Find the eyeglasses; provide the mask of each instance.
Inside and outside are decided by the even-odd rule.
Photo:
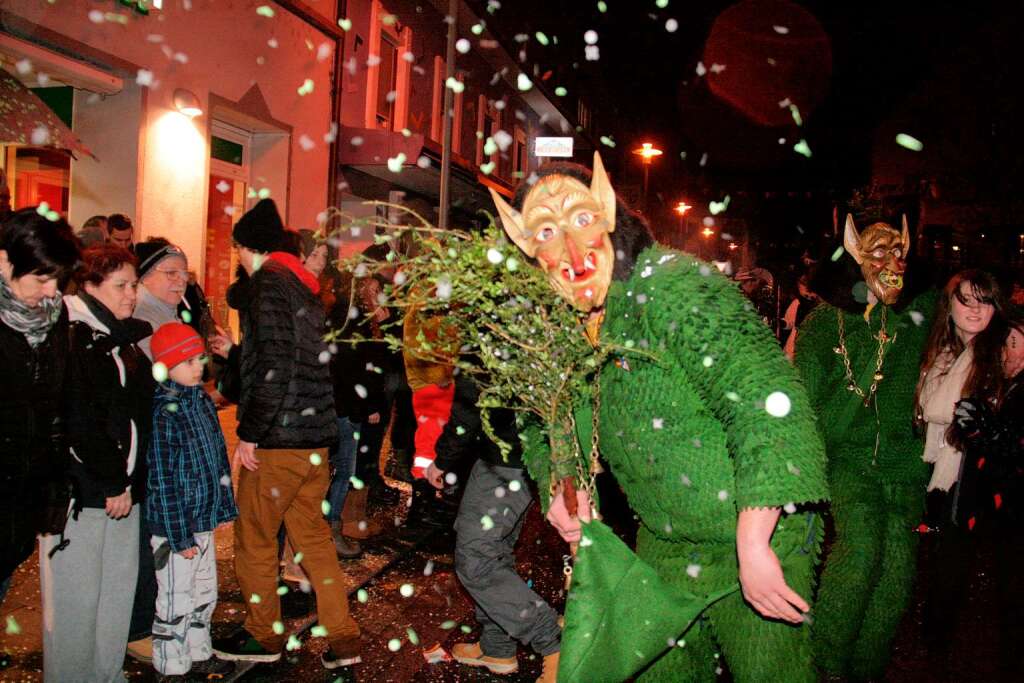
[[[163,274],[170,280],[187,280],[188,276],[188,272],[186,270],[178,269],[166,269],[154,268],[154,270]]]

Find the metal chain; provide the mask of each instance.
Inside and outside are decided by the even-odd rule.
[[[837,310],[839,338],[839,346],[834,348],[834,352],[840,355],[843,360],[848,390],[853,392],[863,400],[863,405],[867,407],[877,391],[878,385],[884,378],[884,374],[881,372],[884,361],[886,345],[895,341],[895,335],[890,339],[886,330],[887,314],[887,307],[882,307],[881,326],[876,338],[879,344],[876,356],[876,366],[873,375],[873,381],[867,393],[858,386],[851,367],[851,362],[845,342],[845,324],[842,310]]]

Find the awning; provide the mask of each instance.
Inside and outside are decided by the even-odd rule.
[[[76,159],[76,153],[96,157],[44,102],[12,75],[0,69],[0,144],[15,144],[54,148],[67,153]]]

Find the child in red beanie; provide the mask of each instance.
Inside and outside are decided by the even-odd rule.
[[[192,327],[176,321],[162,325],[151,337],[154,377],[158,382],[153,409],[153,433],[147,460],[149,469],[146,518],[150,526],[158,585],[156,612],[153,628],[153,664],[162,679],[177,680],[189,673],[224,675],[232,671],[235,665],[212,658],[210,624],[218,593],[213,529],[237,517],[226,447],[213,401],[201,386],[206,353],[204,343]]]

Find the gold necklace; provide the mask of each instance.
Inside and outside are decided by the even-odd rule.
[[[876,366],[873,375],[873,381],[869,389],[866,393],[858,385],[852,371],[851,364],[845,341],[845,324],[842,310],[837,310],[839,338],[839,345],[833,349],[835,353],[841,355],[843,359],[848,390],[854,393],[863,400],[864,406],[868,406],[872,398],[877,391],[878,385],[884,378],[882,368],[884,361],[886,345],[895,341],[896,335],[890,338],[886,332],[887,308],[883,306],[881,316],[881,327],[875,338],[879,343],[876,360]]]

